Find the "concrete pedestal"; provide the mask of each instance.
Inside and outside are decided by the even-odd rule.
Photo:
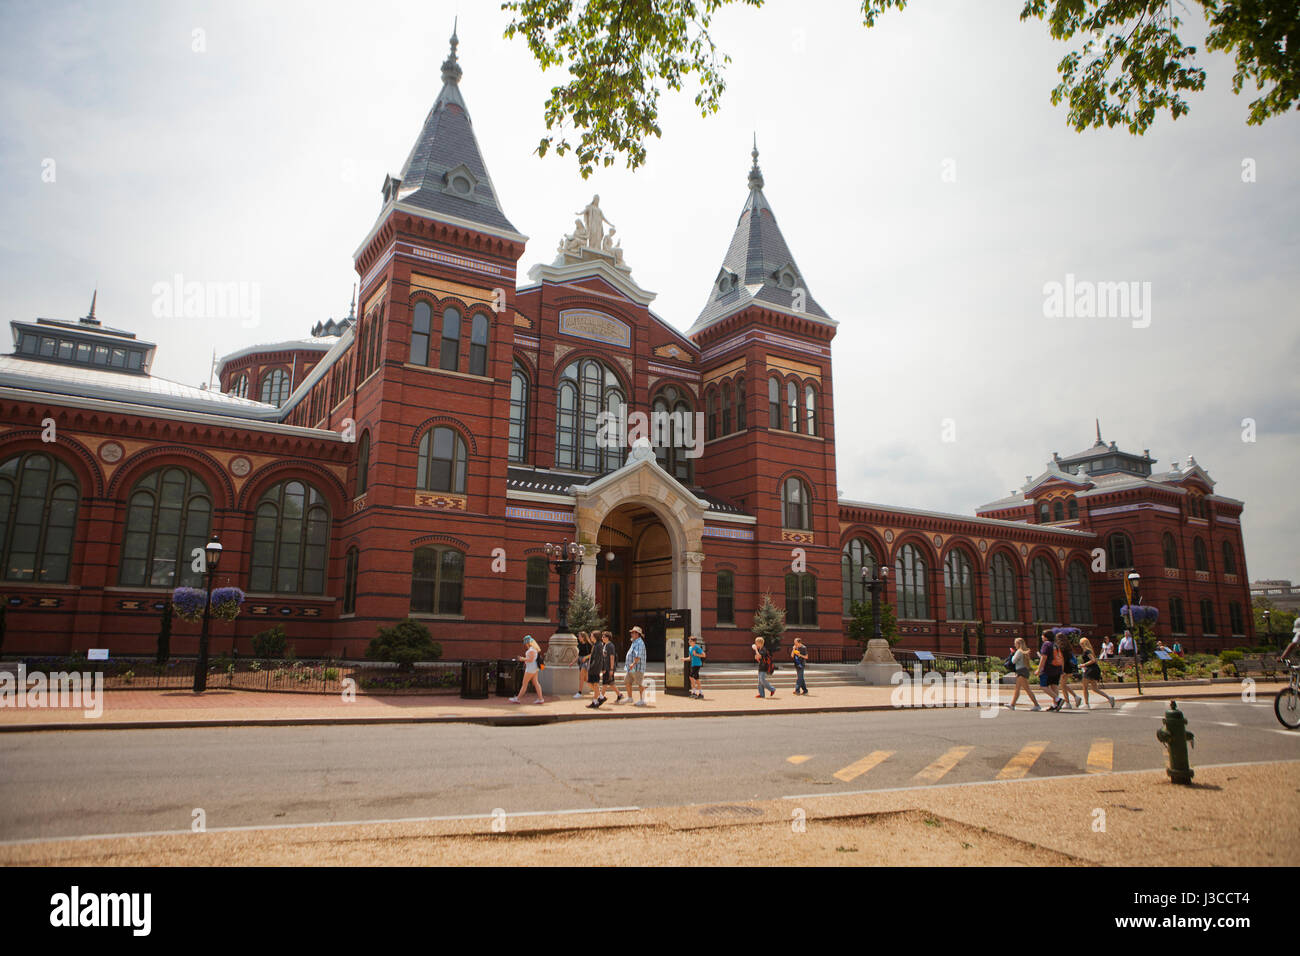
[[[539,678],[545,697],[570,697],[579,690],[580,672],[578,661],[579,646],[575,635],[565,632],[558,632],[550,636],[543,659],[545,666]]]
[[[873,639],[868,642],[867,650],[857,667],[857,672],[866,684],[877,686],[890,684],[893,675],[902,671],[902,668],[893,657],[888,641],[883,639]]]

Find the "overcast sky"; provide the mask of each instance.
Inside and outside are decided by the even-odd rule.
[[[967,514],[1041,472],[1055,450],[1068,455],[1092,444],[1094,421],[1125,450],[1150,449],[1160,470],[1192,453],[1228,496],[1243,499],[1249,576],[1299,578],[1300,370],[1300,117],[1295,112],[1256,128],[1244,123],[1250,97],[1231,94],[1231,60],[1201,55],[1208,86],[1176,124],[1163,116],[1143,138],[1119,129],[1074,133],[1049,97],[1064,48],[1040,22],[1019,23],[1020,0],[931,0],[862,28],[855,0],[771,0],[763,10],[727,9],[715,19],[714,38],[732,58],[721,113],[702,120],[685,94],[667,95],[646,168],[602,170],[584,183],[571,157],[536,158],[546,92],[563,74],[542,75],[521,42],[501,38],[507,19],[494,2],[266,2],[85,4],[5,1],[0,7],[0,273],[7,319],[80,318],[97,284],[100,319],[160,344],[154,373],[197,385],[213,357],[258,342],[306,336],[315,322],[345,313],[354,281],[352,254],[377,217],[384,174],[398,172],[438,91],[453,16],[458,13],[463,92],[504,211],[530,240],[519,271],[548,260],[579,209],[598,191],[639,284],[658,293],[655,312],[685,331],[703,306],[745,198],[751,134],[757,132],[767,195],[812,295],[841,323],[834,347],[839,484],[846,498]],[[258,283],[261,325],[153,316],[153,285],[179,274],[192,281]],[[1044,317],[1044,285],[1076,281],[1151,283],[1150,318]],[[1258,440],[1242,442],[1242,419],[1255,419]],[[1203,28],[1193,23],[1182,38],[1202,47]],[[944,419],[952,419],[956,441],[943,442]],[[1257,181],[1241,181],[1249,158]]]

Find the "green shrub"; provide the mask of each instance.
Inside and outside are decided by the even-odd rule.
[[[328,682],[333,682],[339,680],[339,668],[328,667],[324,669],[324,680]]]
[[[365,655],[372,660],[397,662],[399,671],[407,672],[412,670],[415,662],[439,660],[442,652],[441,646],[432,640],[428,629],[421,623],[409,617],[388,628],[378,627],[379,636],[371,640]]]
[[[1222,665],[1226,666],[1242,659],[1243,655],[1243,651],[1239,649],[1225,650],[1218,656]]]
[[[257,634],[252,639],[253,654],[256,658],[279,658],[285,654],[287,639],[282,624],[277,624],[272,627]]]

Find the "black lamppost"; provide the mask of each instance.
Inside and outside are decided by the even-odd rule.
[[[585,547],[577,542],[566,542],[558,545],[547,543],[545,549],[550,565],[559,577],[560,592],[559,596],[557,633],[570,633],[567,622],[569,595],[568,579],[585,555]]]
[[[1141,643],[1134,619],[1134,600],[1136,595],[1140,598],[1139,586],[1140,582],[1140,574],[1135,570],[1131,570],[1124,580],[1124,586],[1129,615],[1130,630],[1133,636],[1136,667],[1137,692],[1141,696],[1141,668],[1142,662]]]
[[[204,549],[206,558],[205,601],[199,647],[199,655],[194,678],[193,690],[198,694],[206,690],[206,675],[208,663],[209,626],[211,606],[212,579],[219,563],[222,552],[222,546],[214,533],[211,539]]]
[[[878,640],[882,638],[880,615],[880,602],[884,594],[888,571],[886,566],[877,564],[872,570],[872,575],[868,578],[868,568],[864,567],[861,572],[864,583],[871,595],[873,624],[873,638]]]
[[[1271,611],[1266,609],[1262,611],[1262,616],[1266,629],[1266,646],[1272,647],[1271,626]]]

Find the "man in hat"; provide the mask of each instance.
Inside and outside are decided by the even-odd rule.
[[[644,683],[646,656],[646,650],[643,638],[643,631],[639,626],[635,626],[629,631],[632,639],[625,658],[625,684],[627,692],[627,699],[631,700],[634,686],[640,695],[634,706],[642,707],[646,706],[644,698]]]

